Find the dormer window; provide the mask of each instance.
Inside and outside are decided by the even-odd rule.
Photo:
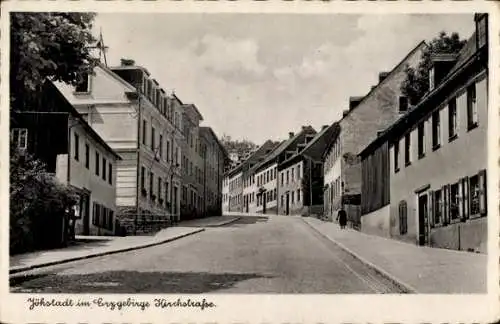
[[[82,73],[81,79],[77,85],[76,84],[75,92],[80,93],[89,93],[90,91],[90,76],[88,73],[84,73],[83,75]]]

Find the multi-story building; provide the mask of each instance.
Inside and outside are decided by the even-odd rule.
[[[278,146],[260,163],[256,167],[254,171],[257,189],[256,198],[256,212],[265,214],[268,213],[278,214],[278,202],[277,204],[279,187],[278,176],[278,168],[279,164],[290,158],[295,152],[299,144],[303,144],[306,139],[311,139],[315,136],[316,132],[311,126],[302,126],[301,131],[295,135],[292,131],[289,134],[289,138]]]
[[[228,212],[243,212],[243,185],[242,180],[243,174],[241,170],[232,170],[227,173],[228,183]]]
[[[202,142],[202,149],[201,149],[204,165],[202,172],[204,176],[203,181],[203,206],[202,213],[206,216],[213,216],[222,215],[222,188],[223,184],[224,168],[229,162],[229,157],[224,147],[219,140],[211,127],[200,127],[200,138]]]
[[[222,191],[222,208],[223,212],[228,212],[229,210],[229,177],[228,177],[225,172],[223,178]],[[226,172],[227,170],[224,171]]]
[[[253,168],[259,163],[263,161],[267,155],[269,155],[279,144],[279,142],[275,142],[268,140],[259,147],[252,153],[251,152],[246,159],[241,165],[237,167],[242,171],[243,185],[243,202],[242,211],[247,213],[252,212],[253,214],[256,210],[256,201],[257,187],[255,179],[255,173]]]
[[[52,83],[47,82],[42,92],[36,97],[40,100],[29,101],[27,110],[20,113],[12,112],[11,127],[12,144],[21,150],[25,150],[44,162],[49,173],[53,173],[60,182],[65,183],[72,187],[78,194],[78,202],[74,209],[76,218],[75,225],[75,234],[88,235],[112,235],[116,233],[115,219],[116,213],[116,178],[117,162],[120,158],[114,150],[98,135]]]
[[[486,252],[487,232],[487,173],[488,77],[488,15],[478,13],[475,17],[476,30],[458,55],[439,55],[432,57],[433,64],[429,72],[430,89],[416,106],[386,130],[361,152],[363,163],[363,229],[381,235],[418,244],[453,249]]]
[[[284,215],[323,215],[323,169],[322,154],[329,143],[333,141],[340,131],[338,123],[330,125],[324,125],[321,130],[313,137],[306,135],[303,142],[297,145],[294,155],[278,165],[279,178],[278,179],[278,198],[279,200],[278,213]]]
[[[59,89],[91,126],[123,159],[117,164],[117,215],[128,233],[150,232],[166,226],[178,218],[181,180],[180,166],[181,144],[184,140],[182,132],[182,108],[175,104],[175,99],[168,95],[143,67],[131,65],[122,65],[111,69],[99,64],[85,81],[75,88],[58,83]]]
[[[328,197],[324,197],[326,218],[335,219],[338,209],[341,205],[347,212],[349,220],[357,227],[360,223],[361,179],[361,162],[358,155],[366,146],[377,137],[378,133],[396,121],[408,108],[408,100],[402,94],[400,89],[401,83],[405,77],[407,67],[416,67],[421,57],[422,51],[426,46],[425,42],[421,42],[390,72],[379,73],[379,83],[375,86],[364,97],[351,97],[349,101],[349,110],[344,112],[343,117],[340,121],[340,134],[337,142],[326,150],[323,158],[324,162],[325,187],[332,184],[335,191],[335,196],[325,191],[325,195],[331,195]]]
[[[183,132],[185,140],[182,147],[182,160],[181,164],[183,172],[183,183],[181,198],[181,220],[197,218],[202,216],[203,202],[203,181],[204,177],[203,170],[204,165],[201,153],[201,146],[199,126],[203,118],[197,107],[193,104],[182,104],[183,112],[182,116],[183,120]],[[180,100],[176,97],[179,102]]]

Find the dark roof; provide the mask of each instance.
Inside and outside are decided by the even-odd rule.
[[[255,157],[259,155],[265,150],[269,149],[274,150],[275,148],[275,143],[269,140],[268,140],[258,148],[255,151],[251,153],[249,157],[240,163],[235,167],[232,169],[227,171],[227,175],[231,176],[241,171],[243,167],[247,165],[251,162],[256,162],[258,165],[258,160],[254,161]]]
[[[76,118],[83,127],[91,136],[95,140],[107,150],[115,156],[119,160],[123,159],[102,139],[102,138],[85,120],[82,116],[70,102],[66,98],[59,90],[56,85],[52,82],[46,82],[47,89],[50,91],[55,91],[57,96],[58,96],[65,102],[64,106],[73,117]]]
[[[383,84],[389,80],[391,75],[395,73],[397,69],[405,63],[408,59],[411,56],[418,50],[423,46],[427,46],[425,41],[421,41],[389,72],[384,72],[388,74],[387,75],[384,79],[375,86],[373,86],[370,90],[357,105],[353,108],[347,111],[347,113],[343,116],[341,120],[350,115],[352,111],[356,110],[357,107],[361,106],[362,103],[374,92]]]
[[[274,153],[282,144],[286,142],[286,140],[284,140],[280,142],[274,142],[274,146],[271,149],[268,156]],[[263,162],[267,157],[264,156],[262,160],[259,162],[258,160],[257,162],[254,166],[249,169],[249,173],[254,173],[260,166],[261,162]]]
[[[315,136],[303,149],[293,156],[281,164],[286,165],[284,166],[291,164],[305,156],[308,156],[314,158],[322,158],[324,150],[319,156],[311,156],[314,155],[313,150],[318,143],[323,139],[323,143],[329,143],[324,147],[326,148],[339,135],[340,131],[340,127],[339,122],[336,122],[323,129],[315,135]]]
[[[469,39],[462,50],[458,54],[457,62],[450,71],[436,87],[425,95],[416,106],[415,106],[390,126],[378,137],[364,148],[359,154],[360,158],[369,155],[374,150],[391,137],[408,129],[414,124],[412,122],[419,116],[425,113],[429,107],[428,103],[439,93],[454,80],[460,76],[465,70],[467,68],[478,62],[479,61],[475,59],[479,53],[476,47],[475,33]],[[487,53],[487,49],[483,47],[481,50]]]
[[[310,126],[305,126],[302,130],[289,139],[284,141],[272,152],[270,154],[267,158],[256,167],[255,171],[257,171],[267,166],[281,154],[292,144],[307,130],[312,131],[315,129]]]

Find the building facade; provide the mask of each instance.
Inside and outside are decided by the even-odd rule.
[[[289,138],[276,147],[264,160],[255,167],[255,176],[257,189],[256,196],[256,212],[264,214],[278,214],[279,210],[278,197],[280,182],[278,181],[279,175],[278,173],[279,165],[294,155],[301,146],[305,143],[306,139],[311,139],[316,135],[316,131],[310,126],[302,126],[300,132],[296,134],[289,132]]]
[[[213,131],[210,127],[200,127],[201,150],[204,163],[202,174],[204,175],[203,184],[203,208],[202,212],[204,216],[217,216],[222,215],[222,191],[224,171],[225,165],[229,164],[229,158],[225,149]]]
[[[278,213],[284,215],[313,215],[322,216],[324,207],[323,198],[324,180],[322,156],[326,147],[333,141],[340,131],[338,123],[330,125],[324,125],[320,132],[312,136],[306,135],[303,143],[298,144],[294,155],[280,164],[278,168],[279,174],[279,188],[278,192],[279,204]]]
[[[179,218],[181,175],[180,165],[181,145],[183,141],[181,110],[175,106],[173,98],[167,94],[151,76],[147,70],[139,66],[119,66],[110,69],[99,64],[84,83],[75,89],[64,84],[58,84],[59,89],[91,126],[123,159],[117,164],[117,215],[128,234],[153,231],[166,226]]]
[[[405,71],[407,67],[416,67],[421,57],[422,51],[426,46],[425,42],[420,42],[391,72],[383,72],[379,74],[379,83],[375,86],[364,97],[351,97],[349,101],[349,110],[344,112],[344,117],[339,121],[341,130],[337,145],[329,147],[324,156],[324,168],[325,180],[324,187],[330,186],[334,182],[335,198],[326,197],[325,202],[329,202],[329,206],[325,206],[326,218],[335,219],[340,205],[346,210],[350,221],[355,227],[360,227],[361,179],[361,161],[358,155],[366,146],[377,137],[378,133],[386,128],[398,119],[402,114],[408,110],[408,102],[401,92],[400,87],[402,81],[406,75]],[[337,190],[338,184],[340,182],[340,190]],[[333,195],[329,192],[325,194]],[[337,160],[340,165],[336,164]]]
[[[200,123],[204,119],[194,104],[182,104],[183,112],[182,116],[183,122],[183,127],[182,129],[185,140],[182,144],[182,157],[181,168],[183,171],[181,201],[181,220],[197,218],[203,216],[203,194],[204,164],[201,150],[200,129]]]
[[[76,235],[116,235],[116,179],[117,161],[121,159],[116,153],[88,124],[52,83],[47,82],[38,100],[32,102],[29,106],[29,112],[17,114],[13,113],[11,125],[11,133],[13,145],[32,154],[46,164],[48,172],[53,173],[60,182],[68,184],[77,192],[78,200],[74,210]]]
[[[366,186],[372,186],[373,175],[377,170],[387,168],[382,164],[389,160],[389,166],[385,172],[389,174],[390,198],[388,203],[379,190],[387,191],[385,187],[373,187],[373,200],[384,198],[383,207],[363,217],[371,218],[367,226],[380,226],[389,237],[418,244],[451,249],[486,252],[487,232],[487,150],[488,96],[488,15],[477,14],[475,18],[476,30],[459,54],[454,56],[434,56],[430,74],[430,90],[418,104],[400,120],[388,129],[362,152],[363,160],[369,160],[385,151],[388,157],[380,158],[378,163],[366,163]]]

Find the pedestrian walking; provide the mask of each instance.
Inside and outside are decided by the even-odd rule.
[[[347,215],[346,211],[342,208],[341,208],[338,213],[337,219],[339,223],[341,229],[345,229],[347,222]]]

